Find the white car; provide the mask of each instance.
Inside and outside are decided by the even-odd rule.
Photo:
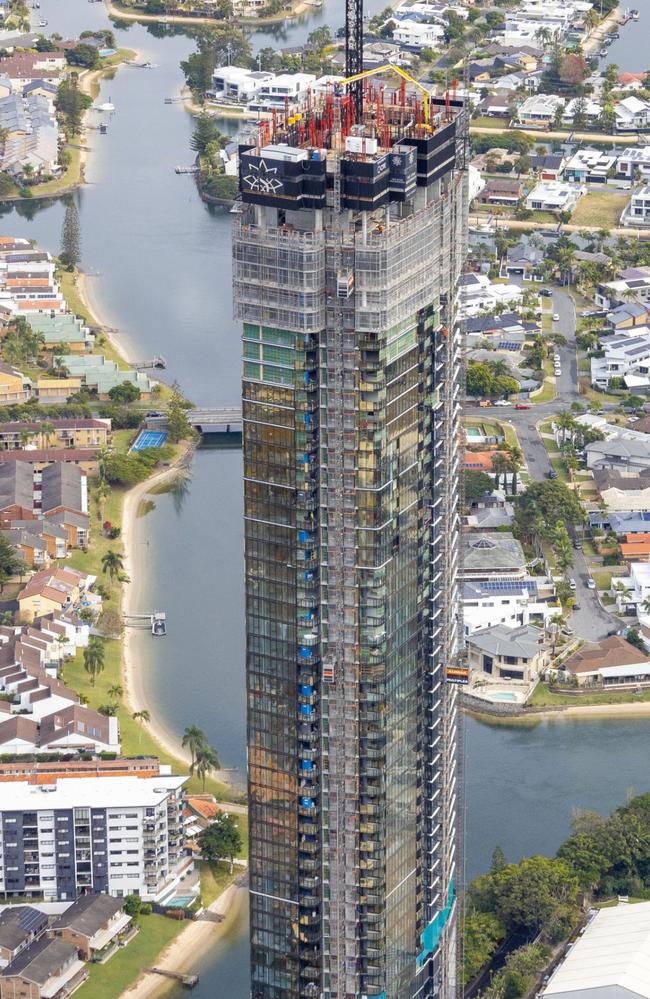
[[[590,589],[596,589],[596,584],[594,579],[590,577],[587,581],[587,587]]]
[[[512,406],[512,402],[508,400],[499,400],[492,404],[496,407],[507,407]]]
[[[575,591],[577,587],[576,588],[576,583],[574,579],[570,579],[569,581],[570,589],[573,591]]]
[[[560,321],[560,317],[558,313],[554,313],[552,319],[553,317],[553,322],[558,322]]]

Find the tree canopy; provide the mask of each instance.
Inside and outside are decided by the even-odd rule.
[[[487,361],[470,361],[467,369],[466,388],[468,396],[483,398],[502,398],[519,391],[519,384],[514,377],[504,372],[499,366],[499,362]]]

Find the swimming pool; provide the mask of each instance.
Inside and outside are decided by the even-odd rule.
[[[143,430],[139,435],[131,449],[133,451],[139,451],[148,448],[152,448],[161,447],[165,442],[167,438],[167,432]]]
[[[466,438],[483,438],[484,435],[482,429],[476,427],[472,427],[470,426],[465,428]]]
[[[489,699],[493,701],[504,702],[510,702],[515,703],[519,700],[518,696],[513,692],[499,691],[489,694]]]

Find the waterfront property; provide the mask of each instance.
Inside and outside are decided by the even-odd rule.
[[[625,226],[645,226],[650,225],[650,184],[646,184],[632,193],[629,203],[626,205],[621,217],[621,224]]]
[[[509,628],[503,625],[497,625],[482,631],[473,631],[467,640],[468,663],[471,669],[484,673],[495,679],[518,680],[529,683],[535,680],[548,664],[549,656],[544,643],[544,633],[536,628],[524,625],[516,628]]]
[[[553,608],[550,602],[555,596],[555,587],[552,581],[539,577],[525,577],[506,581],[468,581],[463,584],[463,616],[465,635],[468,636],[477,631],[496,627],[502,625],[508,628],[516,628],[530,623],[545,624],[557,611],[557,607]]]
[[[455,310],[467,227],[465,179],[457,160],[457,133],[465,118],[461,102],[431,98],[420,127],[413,94],[379,89],[358,121],[384,101],[385,128],[378,133],[360,124],[344,134],[322,129],[316,152],[318,100],[301,107],[301,126],[273,136],[265,131],[239,154],[242,210],[234,224],[233,278],[236,314],[244,326],[243,420],[249,783],[252,994],[261,999],[326,994],[344,996],[452,995],[456,986],[456,686],[445,683],[445,668],[459,658],[457,561],[459,408],[461,336]],[[338,113],[353,113],[349,97],[333,97]]]
[[[43,615],[62,610],[67,611],[77,609],[82,605],[93,608],[97,613],[101,605],[101,597],[90,590],[97,577],[66,567],[52,570],[45,570],[34,574],[18,595],[19,610],[24,620],[32,620]]]
[[[29,997],[29,999],[49,999],[70,994],[85,980],[87,974],[83,963],[78,956],[77,949],[71,944],[55,939],[41,938],[31,944],[0,972],[0,999],[16,999],[16,997]]]
[[[83,961],[101,961],[106,959],[127,936],[131,922],[131,916],[124,912],[124,901],[106,894],[84,894],[75,900],[51,925],[48,935],[74,945]]]
[[[632,645],[623,638],[615,635],[597,642],[586,643],[569,657],[562,665],[562,669],[576,680],[579,686],[585,685],[619,689],[627,687],[633,689],[650,684],[650,652],[645,652]]]
[[[580,197],[587,192],[585,187],[553,181],[540,182],[526,197],[525,204],[527,209],[556,212],[573,211]]]
[[[0,806],[3,835],[1,849],[0,894],[6,898],[43,896],[47,900],[73,900],[85,892],[106,892],[121,899],[134,892],[146,900],[164,900],[172,894],[193,866],[191,859],[184,856],[183,846],[182,789],[188,777],[161,775],[150,776],[71,777],[33,785],[26,778],[11,782],[11,792]],[[28,860],[24,854],[29,845]]]

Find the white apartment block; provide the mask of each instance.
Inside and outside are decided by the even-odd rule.
[[[647,386],[650,382],[650,330],[646,327],[638,327],[631,335],[618,335],[602,339],[601,343],[604,353],[603,357],[592,357],[591,362],[591,383],[601,389],[607,389],[611,378],[623,378],[628,388]]]
[[[188,777],[158,775],[145,778],[127,776],[83,778],[62,778],[50,784],[33,784],[23,780],[4,785],[0,800],[0,898],[43,896],[45,901],[72,900],[85,891],[104,892],[119,897],[137,893],[145,900],[163,900],[173,891],[192,863],[184,854],[183,809],[183,786]]]
[[[621,223],[625,226],[646,226],[650,225],[650,184],[647,184],[642,187],[633,193],[621,216]]]
[[[540,587],[544,580],[523,579],[515,581],[466,582],[463,587],[463,617],[465,636],[469,636],[475,632],[500,625],[512,628],[528,625],[532,622],[545,623],[560,612],[558,607],[553,607],[541,598]],[[551,585],[546,595],[550,596],[554,589]]]

